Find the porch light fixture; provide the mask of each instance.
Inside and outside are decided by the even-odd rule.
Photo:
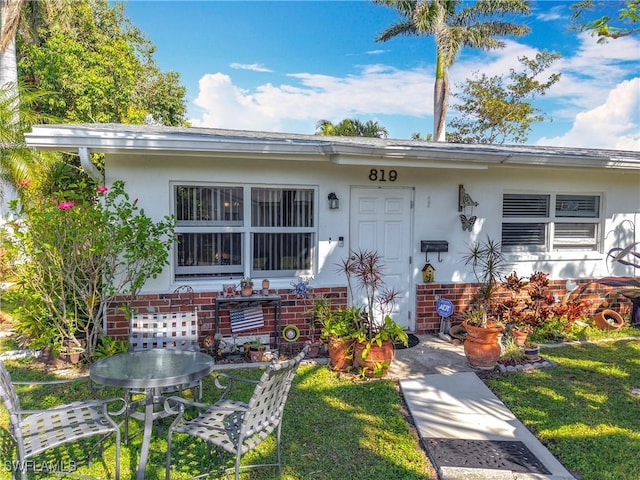
[[[335,193],[331,192],[328,196],[329,205],[329,209],[334,210],[339,208],[339,200]]]

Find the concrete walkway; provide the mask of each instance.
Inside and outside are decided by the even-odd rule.
[[[462,346],[456,346],[435,336],[421,336],[418,346],[396,351],[396,357],[389,376],[399,379],[400,387],[422,442],[426,446],[432,439],[475,440],[510,442],[521,442],[550,473],[524,473],[502,468],[469,468],[461,466],[444,466],[434,465],[438,470],[439,480],[576,480],[546,448],[510,411],[490,390],[467,363]]]

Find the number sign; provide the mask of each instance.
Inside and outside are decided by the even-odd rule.
[[[394,182],[398,179],[398,174],[396,170],[391,170],[387,171],[383,169],[371,169],[369,173],[369,177],[368,177],[371,182]]]

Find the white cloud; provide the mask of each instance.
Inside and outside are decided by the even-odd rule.
[[[235,62],[230,64],[230,67],[234,69],[246,70],[258,72],[264,72],[266,73],[271,72],[273,71],[269,69],[260,64],[247,64],[235,63]]]
[[[355,74],[331,75],[305,72],[289,73],[287,81],[279,84],[263,83],[249,89],[235,85],[233,77],[220,73],[210,73],[200,78],[198,95],[194,103],[202,112],[190,122],[195,126],[236,129],[282,131],[285,126],[291,133],[313,133],[317,121],[321,119],[336,121],[349,117],[369,118],[383,115],[388,120],[399,115],[398,126],[407,130],[401,133],[390,131],[392,137],[407,138],[433,115],[433,66],[403,70],[384,64],[359,65]],[[557,121],[552,127],[570,129],[565,133],[554,137],[549,131],[537,143],[599,148],[638,149],[638,113],[640,106],[638,78],[629,80],[630,72],[637,72],[640,43],[638,39],[625,38],[600,46],[593,37],[581,34],[579,46],[574,54],[558,60],[546,74],[561,72],[563,77],[542,99],[540,106],[547,115]],[[525,44],[509,40],[503,49],[481,54],[465,54],[449,69],[451,86],[463,82],[479,69],[490,76],[508,73],[511,68],[521,69],[517,57],[534,57],[538,50]],[[264,68],[259,63],[243,67]]]
[[[550,138],[541,138],[537,143],[541,145],[549,145],[579,147],[601,148],[623,150],[640,150],[640,78],[636,78],[621,82],[606,98],[605,102],[592,109],[578,114],[571,129],[563,135]]]
[[[230,76],[219,73],[205,75],[199,82],[199,93],[193,103],[203,110],[202,117],[190,120],[194,126],[275,131],[280,130],[284,121],[299,120],[298,133],[312,133],[315,123],[321,119],[337,120],[356,115],[372,115],[392,113],[396,115],[425,116],[432,111],[432,97],[433,77],[421,70],[402,71],[383,65],[367,65],[357,74],[340,77],[307,73],[297,73],[287,75],[293,81],[289,84],[274,85],[268,82],[250,91],[235,86]],[[425,99],[417,103],[416,98]]]
[[[544,22],[560,20],[567,18],[565,11],[564,5],[559,5],[554,7],[553,7],[548,10],[544,11],[539,11],[536,15],[536,20],[542,21]]]
[[[270,114],[268,110],[258,103],[252,93],[233,85],[230,77],[221,73],[207,74],[199,80],[199,96],[194,100],[194,104],[203,110],[201,118],[190,120],[194,126],[238,129],[249,130],[270,130],[277,131],[280,126],[279,119]]]

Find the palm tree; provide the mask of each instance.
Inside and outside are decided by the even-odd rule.
[[[386,138],[388,134],[387,130],[376,121],[368,121],[364,123],[357,119],[351,119],[347,118],[334,125],[330,120],[319,120],[316,126],[316,134],[323,136],[352,136],[369,137]]]
[[[20,184],[29,181],[38,181],[58,155],[38,153],[27,148],[23,136],[33,123],[42,123],[46,116],[35,113],[32,108],[37,100],[42,97],[43,93],[26,92],[22,95],[18,85],[16,46],[16,38],[19,32],[26,41],[38,42],[38,27],[44,19],[50,19],[56,13],[62,12],[65,7],[71,7],[71,2],[64,0],[43,0],[26,2],[26,0],[0,0],[0,187],[0,214],[4,214],[5,200],[16,197],[16,191],[20,192]],[[63,22],[64,16],[60,16],[59,20]]]
[[[359,136],[368,137],[387,138],[388,134],[386,128],[378,124],[378,122],[369,120],[363,124],[356,120],[358,128]]]
[[[375,40],[384,42],[398,35],[433,35],[436,45],[436,81],[434,87],[434,140],[445,141],[445,123],[448,104],[449,91],[448,70],[455,60],[463,47],[481,48],[486,50],[504,48],[504,42],[495,38],[508,35],[523,36],[529,32],[529,27],[500,19],[510,14],[530,14],[530,9],[526,0],[480,0],[472,4],[459,0],[374,0],[374,2],[394,8],[401,15],[401,20],[381,33]]]
[[[21,10],[25,0],[0,0],[0,88],[6,89],[10,88],[9,94],[12,98],[17,96],[17,76],[16,47],[15,42],[19,24]]]
[[[0,213],[3,217],[6,212],[4,203],[18,194],[24,193],[24,186],[31,184],[30,191],[35,191],[46,178],[50,168],[61,158],[57,152],[40,152],[27,147],[23,135],[30,130],[33,124],[54,121],[51,117],[34,111],[33,106],[44,94],[23,89],[20,95],[20,103],[14,91],[18,89],[12,85],[8,85],[4,88],[0,88],[0,184],[3,188],[0,192]]]
[[[18,92],[17,86],[18,82],[16,46],[16,38],[19,33],[23,41],[39,44],[39,29],[43,24],[54,18],[60,25],[67,25],[68,17],[67,13],[74,7],[72,0],[39,0],[35,1],[19,0],[0,0],[0,87],[11,88],[9,94],[17,98]]]

